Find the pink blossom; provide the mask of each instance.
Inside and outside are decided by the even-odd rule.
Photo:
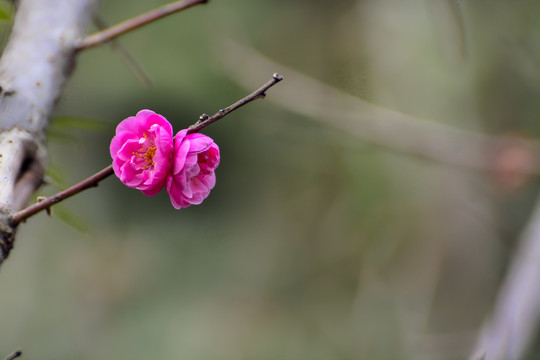
[[[174,139],[174,150],[173,165],[171,173],[167,180],[166,189],[173,205],[176,209],[183,208],[196,204],[200,204],[209,194],[210,190],[214,188],[216,179],[214,171],[218,166],[220,159],[219,148],[210,137],[197,133],[187,135],[187,128],[178,132]]]
[[[110,151],[113,161],[113,168],[116,175],[126,186],[141,190],[146,195],[155,195],[162,189],[166,182],[172,167],[173,143],[173,132],[171,124],[162,116],[150,110],[141,110],[136,115],[125,119],[116,127],[116,133],[111,142]]]

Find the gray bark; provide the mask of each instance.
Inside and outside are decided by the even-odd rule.
[[[16,234],[16,225],[10,223],[9,215],[25,206],[33,192],[41,185],[46,163],[45,134],[55,105],[73,68],[77,52],[77,45],[83,36],[98,0],[72,0],[68,1],[48,0],[20,0],[9,40],[0,60],[0,265],[9,254]]]

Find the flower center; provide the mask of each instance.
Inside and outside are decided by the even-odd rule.
[[[157,150],[155,145],[152,140],[147,137],[146,133],[144,133],[142,138],[138,141],[141,146],[138,151],[133,153],[137,158],[143,159],[142,170],[146,170],[152,167],[155,163],[153,159],[155,154]]]
[[[154,164],[153,158],[156,152],[156,148],[154,144],[153,146],[149,147],[146,152],[143,156],[145,160],[148,165],[146,166],[153,166]]]

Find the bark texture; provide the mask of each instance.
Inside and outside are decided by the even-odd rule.
[[[15,238],[16,226],[9,221],[9,215],[25,206],[33,192],[41,185],[46,163],[45,134],[55,105],[73,68],[76,56],[76,47],[83,37],[98,0],[19,0],[10,38],[0,60],[0,265],[9,254]]]

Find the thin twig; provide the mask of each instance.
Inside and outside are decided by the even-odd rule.
[[[114,173],[112,166],[112,164],[104,169],[82,181],[52,196],[47,198],[13,214],[10,219],[11,223],[15,225],[37,213],[43,210],[48,209],[53,205],[74,195],[88,188],[97,186],[99,182]]]
[[[151,83],[149,76],[145,72],[134,58],[116,39],[109,40],[109,45],[113,51],[117,54],[126,65],[145,86],[149,87]],[[110,27],[105,22],[100,16],[96,14],[93,19],[94,23],[100,31],[102,31]]]
[[[100,181],[115,173],[111,165],[99,172],[76,184],[50,197],[46,198],[23,209],[11,215],[10,222],[15,226],[30,217],[43,210],[49,210],[51,206],[60,202],[88,188],[97,186]],[[207,126],[215,122],[224,117],[233,111],[254,100],[265,97],[265,92],[284,78],[280,75],[275,73],[270,80],[260,88],[237,102],[219,111],[214,115],[210,117],[203,114],[196,123],[188,128],[188,134],[198,132]]]
[[[22,355],[22,351],[21,350],[17,350],[5,358],[5,360],[13,360],[21,356]]]
[[[90,48],[101,44],[117,37],[121,35],[164,17],[200,4],[204,4],[208,2],[208,0],[186,0],[184,1],[176,1],[127,20],[107,29],[88,36],[82,40],[77,48],[78,51]]]
[[[250,102],[260,98],[264,98],[266,94],[265,93],[267,90],[282,80],[284,80],[282,76],[276,73],[275,73],[269,81],[257,90],[242,99],[231,105],[225,108],[218,111],[217,113],[210,117],[204,114],[200,117],[198,122],[188,128],[188,134],[191,133],[197,132],[209,125],[217,121],[225,116],[231,112],[245,105]]]

